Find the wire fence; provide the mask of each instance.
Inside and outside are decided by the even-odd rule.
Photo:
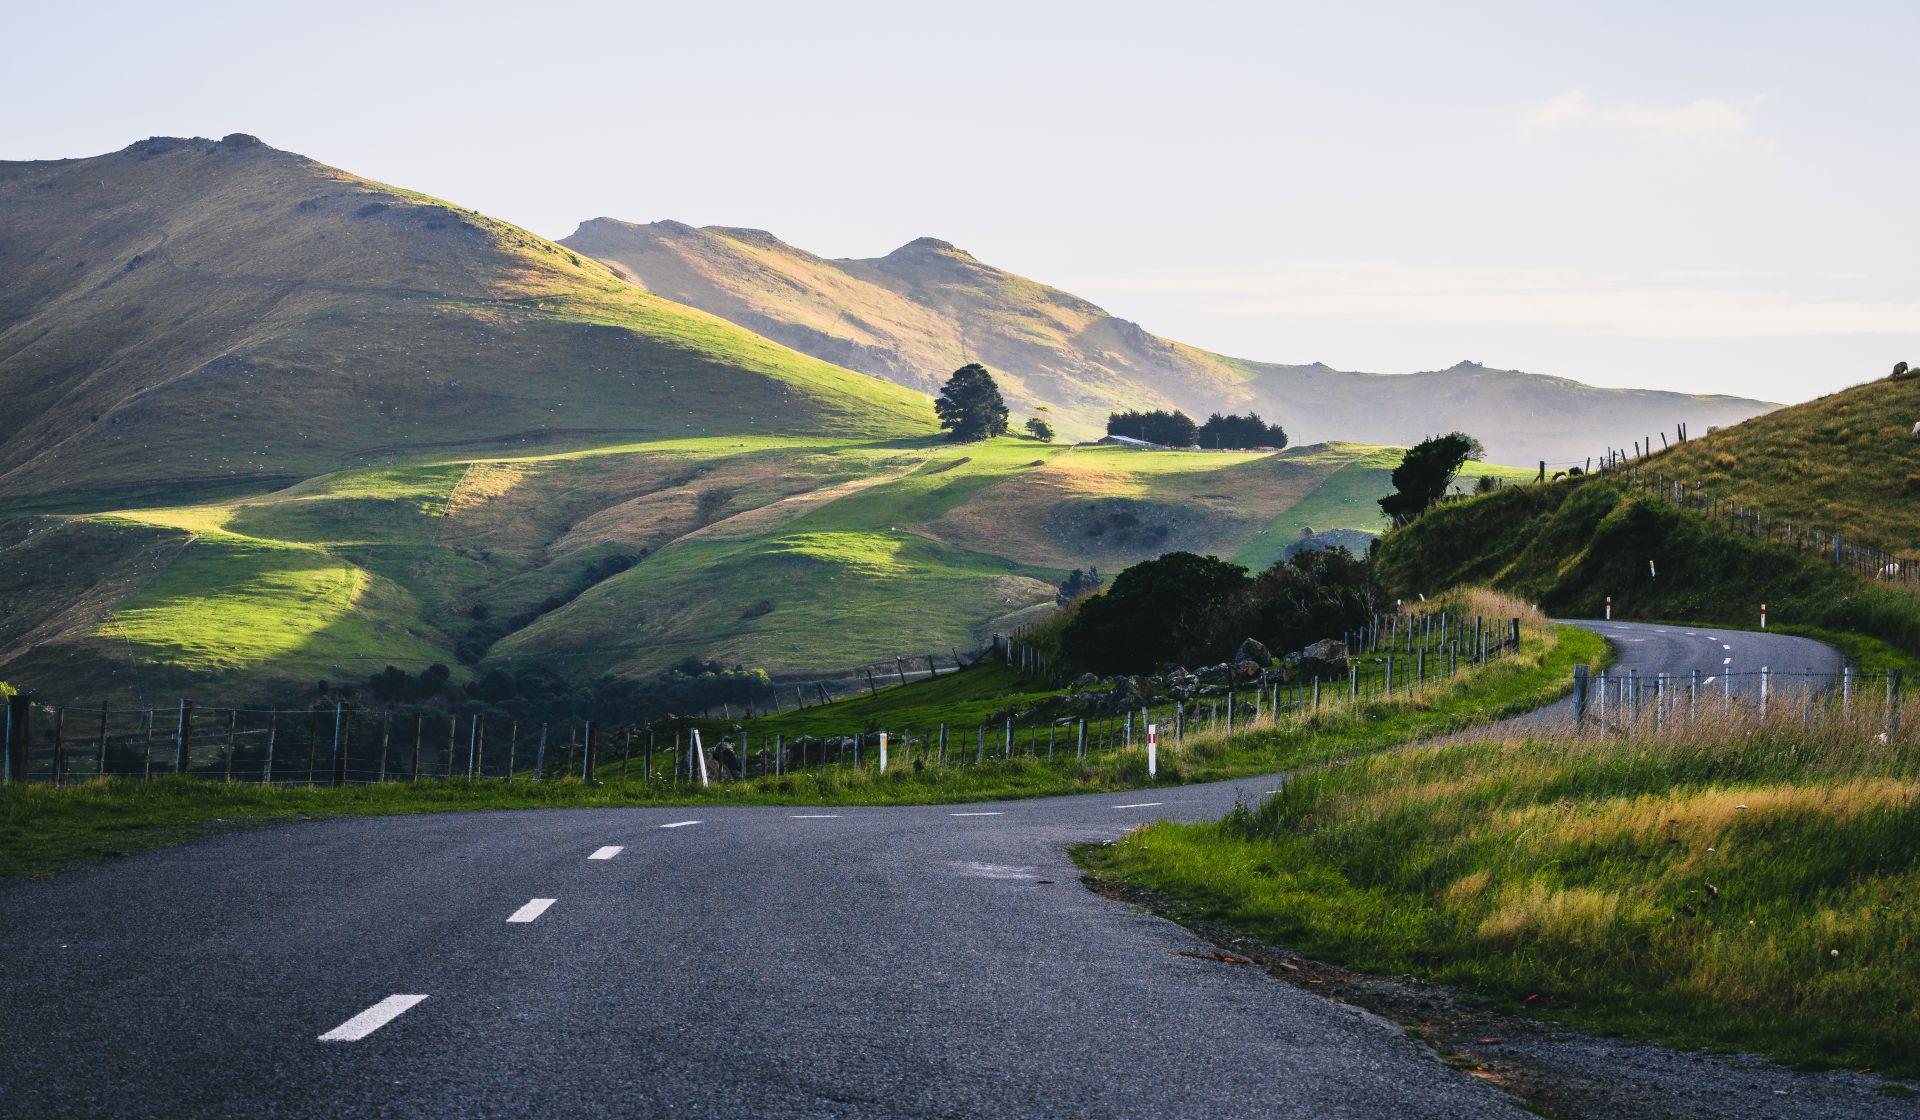
[[[968,766],[1019,759],[1079,757],[1141,748],[1152,734],[1177,745],[1193,735],[1245,734],[1300,716],[1406,697],[1519,651],[1523,639],[1519,621],[1380,614],[1350,636],[1357,648],[1340,675],[1261,670],[1220,683],[1187,685],[1141,696],[1122,687],[1054,698],[987,720],[937,720],[916,728],[863,725],[802,734],[748,727],[729,718],[676,717],[645,723],[605,724],[586,717],[537,722],[455,711],[364,707],[341,701],[294,709],[207,705],[187,698],[167,707],[51,704],[16,695],[6,705],[0,774],[7,781],[65,785],[104,778],[148,781],[171,774],[268,786],[335,787],[438,779],[595,780],[611,770],[622,781],[701,784],[825,769],[880,770],[884,766]],[[834,708],[812,705],[809,725],[832,722]],[[998,642],[998,655],[1019,661],[1017,643]]]
[[[1764,665],[1756,671],[1737,672],[1704,670],[1642,674],[1633,669],[1589,675],[1583,666],[1575,669],[1571,714],[1574,722],[1606,729],[1689,724],[1707,714],[1739,708],[1757,711],[1763,719],[1782,711],[1799,711],[1810,721],[1821,711],[1834,707],[1851,715],[1856,704],[1880,704],[1896,728],[1903,703],[1904,680],[1900,670],[1861,673],[1849,666],[1836,671],[1778,671]]]
[[[1821,557],[1860,576],[1913,586],[1920,585],[1920,565],[1891,551],[1858,541],[1831,529],[1770,515],[1764,510],[1716,494],[1703,483],[1675,479],[1639,466],[1616,471],[1617,478],[1644,496],[1652,497],[1725,525],[1730,531]]]

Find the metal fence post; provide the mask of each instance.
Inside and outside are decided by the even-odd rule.
[[[1898,731],[1900,723],[1900,707],[1901,699],[1900,688],[1903,672],[1899,669],[1890,669],[1888,673],[1888,684],[1887,688],[1888,698],[1888,729],[1890,734]]]
[[[54,712],[54,737],[52,783],[55,788],[62,787],[66,766],[66,749],[64,739],[64,722],[65,710],[64,706],[56,706]]]
[[[107,701],[102,701],[100,712],[96,776],[104,778],[107,774],[108,707]]]
[[[581,774],[583,782],[593,780],[595,733],[595,727],[593,721],[586,721],[584,725],[582,755],[582,769]],[[744,753],[743,756],[743,771],[744,769]]]
[[[333,774],[333,786],[338,787],[345,785],[347,766],[346,753],[342,739],[344,719],[344,703],[336,700],[335,721],[332,742],[332,751],[331,758]]]
[[[272,777],[273,757],[277,732],[277,709],[270,705],[269,712],[269,723],[268,734],[261,774],[261,784],[270,786]]]
[[[1770,688],[1770,667],[1762,665],[1760,672],[1760,715],[1763,720],[1767,716]]]
[[[176,773],[185,774],[190,771],[192,701],[184,699],[180,701],[176,735]]]
[[[1576,727],[1583,725],[1586,715],[1589,666],[1580,663],[1573,668],[1573,686],[1572,690],[1574,721]]]

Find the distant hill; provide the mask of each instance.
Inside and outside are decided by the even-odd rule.
[[[601,217],[584,223],[561,244],[607,262],[651,291],[706,310],[805,353],[928,392],[965,361],[981,360],[1001,378],[1017,414],[1045,407],[1065,434],[1085,437],[1101,430],[1108,411],[1172,406],[1195,415],[1252,408],[1284,425],[1296,444],[1336,439],[1402,446],[1457,427],[1482,438],[1496,462],[1569,464],[1686,422],[1695,430],[1736,422],[1774,407],[1756,400],[1655,391],[1602,389],[1563,379],[1462,363],[1447,369],[1409,375],[1342,372],[1320,364],[1281,365],[1225,357],[1156,336],[1079,297],[990,266],[944,241],[923,237],[875,260],[828,260],[786,244],[765,231],[663,221],[644,226]]]
[[[923,397],[779,347],[722,320],[640,291],[594,260],[472,211],[354,176],[236,134],[223,140],[155,138],[97,158],[0,163],[0,392],[9,420],[0,429],[0,497],[118,486],[134,491],[293,476],[460,447],[544,446],[567,440],[739,433],[910,435],[932,430]]]

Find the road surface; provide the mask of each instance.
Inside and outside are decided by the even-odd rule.
[[[554,810],[317,821],[230,834],[38,881],[0,885],[0,1116],[55,1116],[916,1116],[1527,1117],[1497,1089],[1449,1068],[1397,1027],[1242,966],[1180,954],[1212,949],[1182,928],[1087,892],[1064,852],[1074,842],[1110,839],[1154,818],[1210,819],[1282,780],[1244,782],[998,804],[902,808],[742,808]],[[1719,660],[1837,670],[1831,651],[1798,639],[1669,627],[1592,624],[1618,644],[1621,671],[1686,673]]]

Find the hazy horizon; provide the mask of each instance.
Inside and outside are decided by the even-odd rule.
[[[989,263],[1077,293],[1161,335],[1238,357],[1391,373],[1444,368],[1464,359],[1605,385],[1735,394],[1790,404],[1884,374],[1895,360],[1920,361],[1920,284],[1909,261],[1920,218],[1910,199],[1920,157],[1907,139],[1920,99],[1907,47],[1920,34],[1920,9],[1897,4],[1621,6],[1604,11],[1504,3],[1450,7],[1197,4],[1179,11],[1123,5],[986,5],[935,14],[880,5],[709,5],[698,11],[556,3],[531,12],[499,4],[428,10],[342,4],[325,19],[231,4],[12,11],[0,23],[22,55],[0,77],[0,95],[34,110],[0,119],[0,159],[99,155],[148,136],[243,133],[369,177],[434,194],[557,238],[593,216],[759,227],[823,257],[875,257],[921,235],[947,239]]]

